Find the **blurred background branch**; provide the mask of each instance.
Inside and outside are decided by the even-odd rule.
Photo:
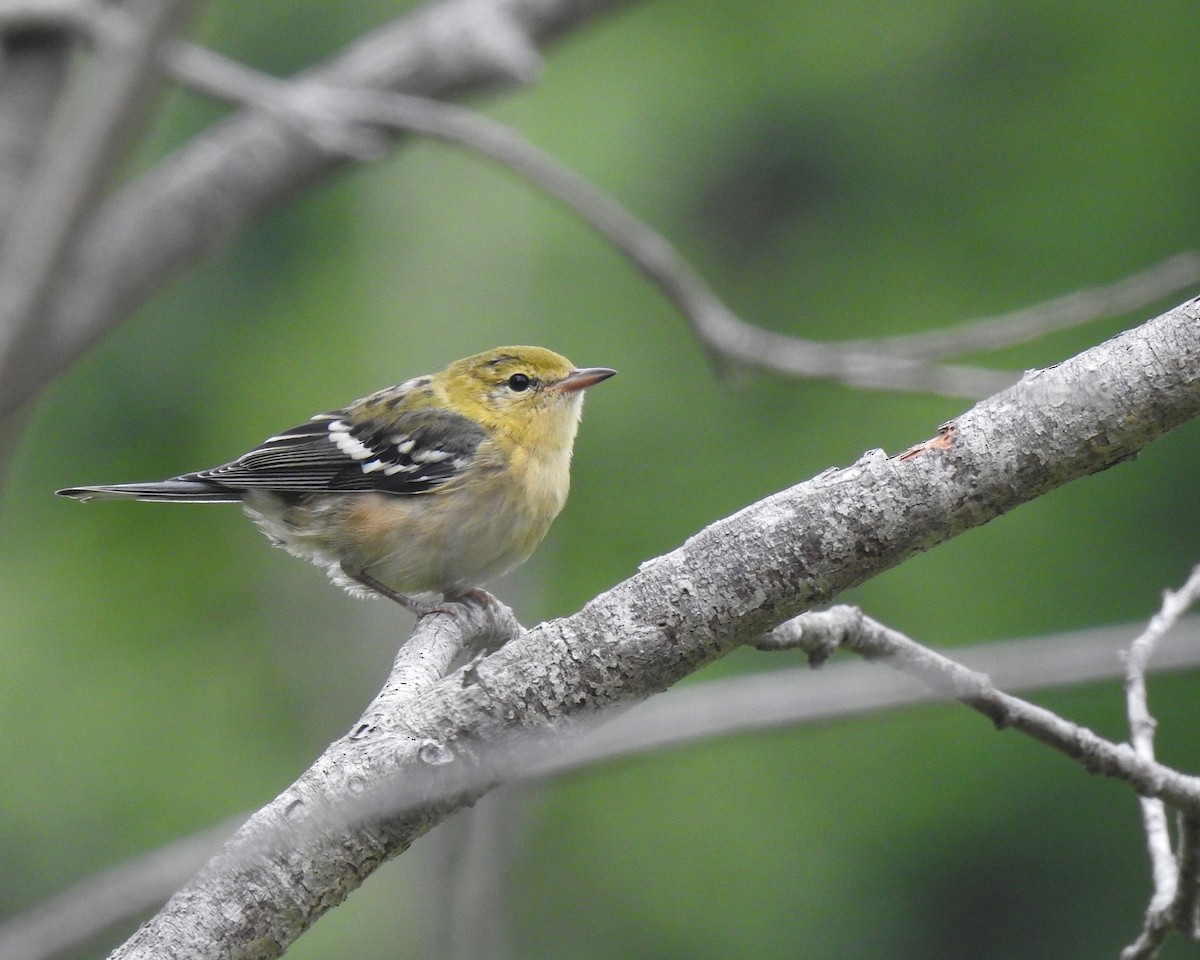
[[[533,4],[448,0],[419,17],[390,24],[320,70],[310,70],[291,86],[193,45],[169,41],[186,10],[183,3],[107,8],[79,0],[36,17],[20,3],[0,10],[0,30],[8,19],[11,37],[88,24],[97,49],[94,77],[80,86],[94,103],[81,103],[61,139],[43,150],[46,156],[0,248],[0,419],[14,414],[36,390],[196,257],[225,244],[237,230],[348,159],[375,159],[386,145],[371,129],[417,132],[455,141],[514,169],[568,205],[632,260],[684,312],[696,334],[718,357],[799,376],[836,379],[856,387],[920,391],[978,400],[1015,381],[1008,372],[934,364],[943,357],[1007,346],[1145,305],[1197,281],[1197,257],[1186,253],[1103,288],[1085,290],[1001,317],[880,341],[821,343],[775,332],[738,318],[666,239],[612,199],[505,127],[447,104],[384,92],[403,73],[404,84],[423,93],[461,95],[467,85],[459,75],[412,78],[407,32],[455,38],[457,46],[445,56],[476,85],[493,80],[523,81],[533,78],[540,62],[535,43],[594,14],[593,4],[558,3],[535,9]],[[103,210],[93,210],[121,152],[121,144],[157,61],[191,86],[245,106],[244,115],[208,132],[153,173],[137,178]],[[377,59],[364,66],[363,48],[393,63],[380,73]],[[424,22],[424,17],[445,17],[454,28]],[[254,171],[241,168],[241,157],[254,155]],[[31,101],[21,117],[40,107]],[[303,137],[288,137],[287,125]]]
[[[141,116],[151,87],[159,82],[158,50],[186,16],[189,3],[134,0],[127,7],[128,31],[109,31],[95,50],[85,78],[71,89],[79,102],[63,106],[73,117],[57,141],[41,151],[39,162],[26,165],[27,183],[23,183],[0,248],[0,383],[10,382],[22,366],[38,367],[46,362],[40,355],[47,341],[42,331],[44,306],[52,288],[62,282],[63,265],[80,229],[114,173]]]
[[[182,270],[228,244],[236,232],[347,162],[345,154],[324,149],[256,110],[221,123],[148,173],[142,174],[94,211],[79,203],[43,226],[72,242],[56,242],[53,296],[38,307],[37,351],[18,350],[0,355],[0,420],[9,417],[45,383]],[[492,43],[497,23],[508,23],[510,31],[532,44],[545,43],[610,8],[622,5],[622,0],[491,0],[445,0],[391,22],[357,41],[320,67],[305,72],[308,80],[332,84],[401,89],[427,96],[459,96],[514,79],[511,46]],[[19,304],[11,308],[4,330],[10,344],[31,321],[17,318]],[[116,136],[124,121],[90,113],[99,135]],[[137,99],[131,95],[104,96],[115,109],[125,109]],[[12,245],[4,260],[15,275],[21,265]],[[114,16],[138,22],[125,8],[118,8]],[[172,5],[147,4],[161,15]],[[85,183],[81,201],[95,196]]]

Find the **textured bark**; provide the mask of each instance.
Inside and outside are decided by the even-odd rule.
[[[294,786],[256,816],[217,857],[114,957],[274,957],[377,867],[455,809],[469,802],[503,773],[488,757],[488,747],[506,742],[515,731],[546,731],[581,716],[643,699],[793,616],[923,551],[1063,484],[1129,459],[1150,441],[1200,413],[1200,311],[1195,300],[1053,368],[1027,374],[1019,384],[975,406],[940,431],[936,438],[897,458],[871,451],[853,466],[824,473],[717,522],[567,618],[539,625],[484,659],[381,711],[377,703],[350,735],[332,746]],[[364,796],[394,797],[406,795],[385,810],[360,805],[350,826],[336,809]],[[1151,781],[1138,786],[1170,798],[1172,783]]]

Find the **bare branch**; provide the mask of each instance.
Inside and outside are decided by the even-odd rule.
[[[8,367],[0,378],[0,420],[11,414],[45,378],[69,363],[146,296],[193,259],[225,244],[235,229],[346,160],[374,157],[390,142],[377,128],[412,130],[463,143],[512,167],[576,210],[634,262],[681,309],[700,338],[719,355],[793,375],[834,379],[856,386],[980,398],[1013,383],[1016,374],[930,362],[957,350],[1023,338],[1040,326],[1079,322],[1086,313],[1115,309],[1169,288],[1196,265],[1178,260],[1104,289],[1089,291],[944,335],[940,330],[917,340],[818,343],[763,329],[736,316],[666,240],[611,199],[499,125],[446,105],[388,96],[380,88],[404,88],[414,93],[451,96],[474,84],[530,79],[539,67],[537,44],[622,0],[448,0],[378,31],[325,68],[308,72],[285,93],[285,85],[198,48],[176,42],[165,59],[177,77],[199,89],[255,107],[204,136],[115,200],[76,246],[78,255],[50,309],[50,327],[38,341],[46,356],[30,358],[10,342]],[[51,5],[64,22],[102,37],[122,33],[123,13],[77,2]],[[36,15],[14,1],[7,13],[10,20]],[[431,37],[448,48],[422,61]],[[290,136],[299,115],[305,138]],[[161,224],[173,224],[164,237]]]
[[[766,330],[736,317],[666,238],[630,213],[614,199],[506,127],[463,108],[424,98],[311,83],[281,81],[193,45],[177,42],[166,61],[174,77],[217,98],[267,110],[296,125],[319,145],[361,160],[376,156],[383,146],[370,128],[380,126],[423,134],[468,147],[522,175],[573,210],[625,255],[673,302],[706,344],[724,356],[793,375],[840,380],[853,386],[924,391],[971,398],[984,397],[1016,381],[1015,374],[978,368],[936,365],[931,360],[1024,342],[1055,331],[1128,311],[1200,281],[1200,256],[1190,251],[1106,286],[1089,288],[1005,315],[903,337],[821,343]]]
[[[677,688],[653,699],[591,731],[561,756],[542,759],[539,774],[555,774],[614,759],[648,753],[707,739],[822,722],[915,705],[943,698],[931,689],[896,672],[884,672],[862,662],[842,662],[816,672],[809,669],[777,670]],[[1011,640],[954,649],[955,657],[967,668],[987,675],[996,685],[1014,691],[1046,689],[1121,677],[1124,669],[1118,655],[1133,625],[1115,625],[1037,638]],[[1179,634],[1173,634],[1151,669],[1168,671],[1200,665],[1200,617],[1181,621]]]
[[[8,383],[17,368],[36,364],[44,343],[41,312],[82,223],[117,165],[130,129],[140,115],[146,93],[154,77],[158,48],[187,12],[192,0],[138,0],[128,5],[127,19],[132,29],[107,34],[88,82],[77,86],[80,101],[68,133],[49,149],[15,212],[0,252],[0,383]]]
[[[514,864],[525,846],[521,835],[527,799],[519,789],[505,788],[482,797],[478,803],[442,824],[424,843],[434,848],[432,858],[428,846],[423,846],[421,895],[427,907],[419,911],[423,918],[425,953],[427,960],[507,960],[513,955],[509,928],[513,918],[512,907],[517,898],[511,879]]]
[[[464,145],[524,176],[576,212],[646,275],[677,307],[703,341],[727,357],[793,375],[838,380],[853,386],[881,389],[918,390],[966,398],[980,398],[1014,382],[1016,375],[977,368],[940,366],[917,360],[899,360],[838,344],[824,344],[766,330],[735,316],[668,240],[590,182],[566,168],[507,127],[460,107],[419,98],[359,90],[298,89],[290,99],[304,115],[313,116],[314,109],[344,124],[346,119],[410,130]]]
[[[1082,289],[1057,298],[997,316],[971,320],[961,324],[929,331],[892,337],[841,342],[842,348],[916,359],[932,360],[1020,344],[1052,333],[1145,307],[1158,299],[1200,284],[1200,252],[1186,251],[1110,284]]]
[[[101,4],[95,0],[0,0],[0,33],[13,34],[47,31],[67,31],[92,36],[97,28],[97,19],[103,15]]]
[[[1187,885],[1180,885],[1184,872],[1172,849],[1166,807],[1160,798],[1140,797],[1140,804],[1150,860],[1154,891],[1146,911],[1143,929],[1137,940],[1122,952],[1122,960],[1145,960],[1155,955],[1170,932],[1175,929],[1189,937],[1193,934],[1195,906],[1197,897],[1195,867],[1200,855],[1195,846],[1197,839],[1195,829],[1180,830],[1180,860],[1188,862]],[[1154,741],[1155,721],[1149,709],[1145,678],[1149,663],[1162,639],[1200,598],[1200,569],[1198,565],[1180,591],[1165,591],[1162,605],[1145,629],[1132,643],[1126,659],[1126,699],[1133,749],[1140,760],[1151,763],[1155,760]],[[1194,828],[1200,814],[1193,810],[1184,815]]]
[[[232,882],[229,901],[210,912],[185,890],[172,899],[180,920],[171,937],[183,937],[178,947],[164,950],[158,933],[148,925],[137,932],[113,957],[153,957],[200,958],[210,956],[211,942],[194,931],[216,923],[229,923],[228,903],[242,902],[237,923],[242,931],[221,944],[231,957],[275,957],[325,911],[340,902],[386,855],[373,828],[354,832],[352,837],[325,826],[339,801],[364,795],[394,758],[372,756],[368,745],[391,736],[408,737],[404,707],[434,688],[466,646],[485,646],[510,639],[521,629],[509,609],[492,598],[484,604],[473,600],[447,605],[446,611],[419,618],[411,638],[401,647],[386,685],[348,734],[330,746],[307,772],[271,803],[253,815],[196,879],[203,887],[214,874]],[[412,754],[419,764],[435,769],[447,762],[449,748],[426,738],[412,741]],[[280,838],[297,839],[296,823],[318,823],[318,830],[283,856],[279,852]],[[331,841],[339,850],[332,859],[315,860],[306,848],[326,848]],[[404,822],[419,835],[430,825],[428,813]],[[304,880],[294,872],[294,857],[304,858],[308,868]]]
[[[240,229],[346,163],[346,153],[320,147],[268,112],[247,110],[208,131],[118,193],[75,232],[71,248],[47,303],[38,351],[0,378],[0,420],[6,420],[52,377],[76,359],[136,307],[192,263],[225,247]],[[452,98],[528,77],[533,69],[529,52],[607,11],[627,5],[631,0],[445,0],[420,8],[355,42],[327,64],[304,73],[304,80],[342,86],[402,90],[422,96]]]
[[[1179,819],[1179,846],[1177,861],[1179,865],[1178,888],[1176,899],[1176,924],[1183,936],[1192,941],[1200,940],[1200,817],[1190,813],[1181,813]]]
[[[73,47],[69,33],[55,29],[30,28],[0,33],[0,230],[6,230],[14,208],[24,193],[66,78]]]
[[[1015,381],[1015,375],[971,368],[939,367],[917,360],[902,360],[870,353],[869,346],[847,349],[843,344],[822,344],[764,330],[735,316],[668,240],[609,196],[507,127],[464,108],[419,97],[362,89],[339,88],[308,82],[285,83],[197,47],[177,43],[167,61],[174,75],[210,94],[272,112],[295,125],[318,144],[357,157],[370,157],[380,150],[377,127],[423,134],[470,148],[516,172],[576,212],[634,264],[677,306],[704,341],[728,356],[792,374],[843,380],[850,385],[892,389],[915,389],[979,399]]]
[[[987,716],[999,729],[1014,728],[1055,749],[1084,766],[1089,772],[1126,780],[1142,793],[1159,794],[1165,780],[1173,782],[1172,792],[1194,810],[1200,810],[1200,779],[1183,775],[1136,756],[1127,744],[1115,744],[1032,703],[998,690],[987,675],[969,669],[863,614],[856,608],[841,606],[822,612],[806,612],[765,635],[757,644],[763,650],[802,649],[818,664],[839,648],[849,650],[869,660],[878,660],[917,679],[942,695],[951,697]]]
[[[46,960],[84,944],[109,927],[161,904],[209,858],[221,840],[228,838],[245,818],[239,818],[236,824],[224,823],[103,873],[67,891],[34,910],[0,925],[0,956],[6,960]],[[510,609],[493,599],[484,607],[473,602],[449,606],[449,612],[419,619],[411,638],[400,648],[385,685],[344,740],[359,741],[389,727],[389,718],[404,702],[422,693],[443,677],[465,646],[500,643],[523,632]],[[268,811],[262,811],[243,825],[237,836],[250,834]],[[302,792],[299,783],[292,793]],[[291,804],[304,804],[293,797]]]

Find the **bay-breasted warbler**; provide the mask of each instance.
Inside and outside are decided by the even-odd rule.
[[[228,464],[156,482],[77,487],[56,491],[71,498],[196,502],[243,502],[245,511],[276,545],[323,568],[333,582],[357,596],[383,595],[415,610],[423,606],[410,600],[413,594],[441,594],[452,601],[517,566],[531,555],[564,505],[569,485],[569,466],[585,389],[617,372],[605,367],[577,368],[562,356],[538,346],[500,347],[456,361],[439,373],[413,378],[277,434]]]

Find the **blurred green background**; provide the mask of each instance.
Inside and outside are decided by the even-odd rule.
[[[74,504],[49,495],[63,485],[158,478],[224,461],[277,430],[375,389],[495,344],[535,342],[622,373],[590,395],[576,454],[572,498],[538,556],[496,589],[528,624],[567,613],[715,518],[875,447],[898,453],[966,406],[961,401],[866,392],[750,371],[720,377],[672,308],[608,246],[537,191],[484,161],[442,144],[412,143],[387,159],[348,171],[270,218],[141,311],[43,395],[10,473],[0,521],[0,914],[10,916],[95,871],[267,801],[349,726],[378,687],[409,621],[388,604],[355,602],[327,585],[319,571],[272,549],[234,507]],[[660,1],[600,22],[553,49],[535,86],[476,105],[518,129],[668,234],[742,317],[809,338],[863,337],[935,328],[1121,277],[1200,242],[1199,18],[1194,3]],[[711,744],[612,765],[525,793],[518,856],[507,876],[514,955],[532,958],[920,957],[1111,956],[1136,933],[1150,883],[1133,795],[953,705],[933,708]],[[1137,461],[1072,485],[881,577],[844,598],[924,642],[943,647],[1146,617],[1200,557],[1195,423],[1150,447]],[[196,30],[203,42],[281,75],[300,69],[404,8],[395,2],[313,3],[302,19],[282,0],[217,0]],[[436,893],[424,878],[436,834],[382,872],[292,949],[295,958],[427,956]],[[1152,682],[1161,757],[1190,771],[1199,768],[1195,673]],[[1052,364],[1184,298],[1182,294],[1130,316],[972,360],[1012,369]],[[1116,682],[1038,695],[1037,700],[1113,738],[1126,735]],[[143,166],[209,125],[224,109],[172,92],[138,161]],[[795,663],[742,651],[696,679]]]

